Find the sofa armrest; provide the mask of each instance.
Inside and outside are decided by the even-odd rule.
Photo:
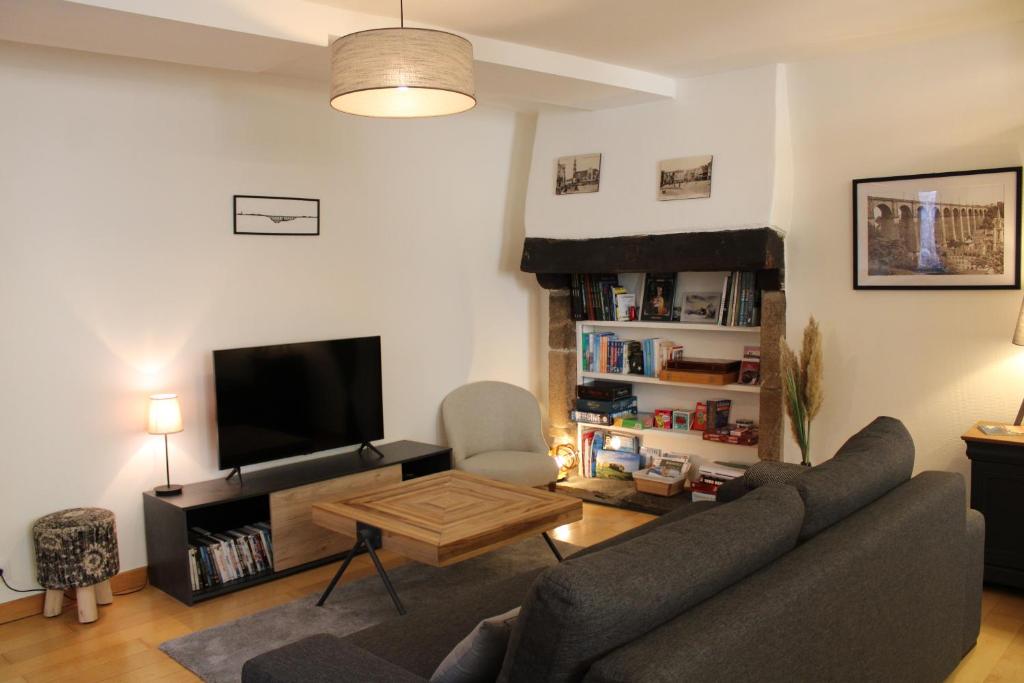
[[[972,509],[967,510],[965,554],[966,569],[964,633],[964,655],[973,648],[980,632],[981,614],[981,602],[984,568],[985,519],[981,513]]]
[[[424,683],[424,679],[359,647],[328,634],[321,634],[308,637],[250,659],[243,666],[242,683]]]

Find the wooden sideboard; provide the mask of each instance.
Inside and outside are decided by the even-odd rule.
[[[965,443],[967,456],[971,461],[971,506],[985,516],[985,560],[984,577],[986,582],[1024,588],[1024,533],[1021,529],[1021,522],[1024,518],[1024,437],[986,435],[974,425],[962,437]]]

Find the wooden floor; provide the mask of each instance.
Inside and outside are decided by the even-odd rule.
[[[160,642],[245,616],[301,597],[322,588],[336,569],[332,564],[187,608],[151,586],[131,595],[118,597],[111,606],[101,608],[100,621],[89,625],[78,625],[73,604],[65,607],[64,615],[49,620],[38,615],[0,626],[0,683],[19,683],[53,681],[97,682],[102,681],[193,681],[200,680],[158,650]],[[990,590],[984,591],[982,632],[977,646],[948,680],[952,681],[998,683],[1024,680],[1024,593]],[[558,539],[583,546],[593,544],[649,520],[647,515],[587,504],[581,521],[560,527],[552,534]],[[374,572],[367,558],[363,555],[355,560],[342,582],[356,580]],[[386,566],[397,566],[402,559],[382,552]]]

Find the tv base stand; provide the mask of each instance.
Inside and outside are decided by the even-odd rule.
[[[225,481],[229,481],[237,474],[239,481],[239,485],[242,486],[244,485],[242,474],[241,467],[234,467],[225,478]]]
[[[374,446],[369,442],[363,441],[357,450],[357,455],[362,456],[365,450],[369,450],[376,454],[380,458],[384,457],[383,453]]]

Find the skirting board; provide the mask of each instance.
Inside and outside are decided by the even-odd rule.
[[[44,594],[39,593],[27,597],[0,604],[0,624],[4,624],[12,621],[42,613]],[[111,588],[115,594],[130,591],[142,587],[147,581],[147,567],[140,567],[119,573],[111,579]],[[72,589],[69,595],[75,594]]]

